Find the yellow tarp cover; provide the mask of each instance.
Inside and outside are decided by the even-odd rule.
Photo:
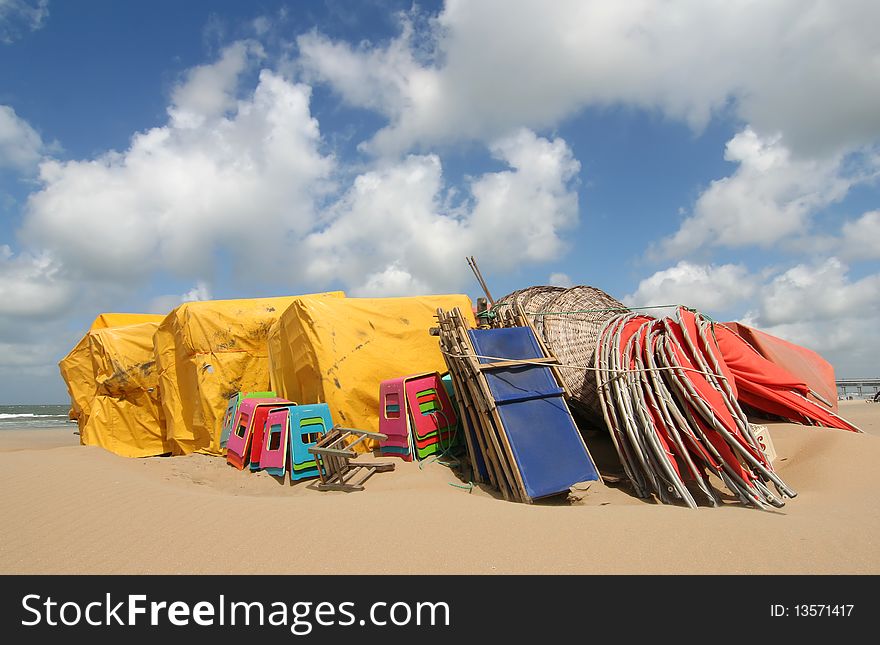
[[[97,316],[90,327],[90,332],[99,329],[117,327],[148,322],[161,322],[165,315],[130,313],[102,313]]]
[[[90,333],[97,330],[147,322],[160,322],[165,316],[148,314],[104,313],[97,316],[88,333],[82,337],[75,347],[59,362],[59,369],[67,387],[71,403],[70,417],[77,420],[81,433],[88,420],[91,404],[96,392],[95,374],[90,347]]]
[[[279,357],[283,348],[280,320],[280,318],[274,322],[270,328],[267,340],[268,350],[268,365],[270,380],[270,391],[279,392],[278,388],[282,380],[282,376],[281,371],[285,362]]]
[[[439,349],[438,338],[429,334],[429,329],[437,324],[435,316],[438,307],[448,311],[458,306],[470,324],[475,326],[470,299],[465,295],[436,295],[402,298],[360,298],[299,300],[289,305],[279,320],[280,351],[275,344],[270,345],[273,365],[278,365],[279,382],[273,385],[278,395],[302,403],[328,402],[334,422],[344,427],[378,431],[379,400],[378,394],[381,381],[410,374],[433,371],[446,372],[446,366]],[[360,444],[355,448],[370,451],[378,446]]]
[[[95,330],[88,334],[89,344],[96,386],[89,416],[80,434],[82,444],[100,446],[119,455],[127,457],[146,457],[171,452],[170,446],[166,441],[158,390],[158,378],[153,347],[153,336],[159,325],[158,321]]]
[[[220,446],[221,424],[229,397],[240,391],[265,391],[270,389],[267,342],[270,327],[287,307],[301,298],[345,297],[341,291],[327,294],[251,299],[188,302],[177,307],[162,321],[154,338],[154,349],[159,371],[159,387],[166,426],[166,438],[175,454],[187,454],[195,451],[222,456],[223,450]]]

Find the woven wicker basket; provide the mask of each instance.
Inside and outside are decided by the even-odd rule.
[[[563,368],[561,374],[572,394],[571,405],[587,421],[600,428],[606,427],[598,397],[596,377],[593,369],[596,346],[599,334],[607,320],[628,310],[623,304],[601,290],[590,286],[577,286],[567,289],[549,286],[536,286],[514,292],[499,299],[496,304],[521,304],[544,341],[562,364],[584,366],[585,370]]]

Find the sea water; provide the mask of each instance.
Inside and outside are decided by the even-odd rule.
[[[69,428],[75,426],[74,422],[69,421],[68,414],[70,406],[65,404],[38,404],[36,405],[0,405],[0,430],[9,429]]]

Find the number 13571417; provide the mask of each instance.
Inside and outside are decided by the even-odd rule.
[[[851,616],[854,606],[851,604],[798,604],[793,607],[795,616],[803,617],[824,616]]]

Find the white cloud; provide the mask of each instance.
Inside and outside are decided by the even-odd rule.
[[[875,210],[863,214],[859,219],[844,223],[842,230],[840,255],[846,259],[856,260],[860,259],[875,260],[880,259],[880,211]]]
[[[756,323],[762,325],[778,325],[801,321],[817,321],[838,320],[845,317],[854,316],[877,320],[880,313],[880,274],[870,275],[852,282],[848,277],[848,267],[838,259],[833,257],[814,264],[800,264],[775,277],[760,293],[758,313],[751,316]]]
[[[818,352],[834,365],[838,378],[877,376],[877,358],[880,354],[880,336],[877,332],[877,322],[880,318],[880,274],[875,273],[853,281],[849,276],[847,266],[835,257],[811,264],[800,264],[774,277],[761,290],[757,308],[746,315],[743,322]]]
[[[0,318],[8,319],[53,318],[63,313],[75,296],[75,286],[63,277],[58,263],[47,253],[36,255],[25,253],[16,255],[8,245],[1,245],[0,250]]]
[[[40,136],[24,119],[20,118],[10,106],[0,105],[0,169],[6,168],[25,173],[30,173],[36,170],[37,164],[41,158],[44,146]]]
[[[677,232],[660,243],[660,250],[666,257],[677,257],[706,246],[742,247],[747,246],[771,247],[784,238],[805,234],[809,231],[811,216],[824,207],[843,198],[853,185],[870,178],[872,170],[846,171],[843,156],[836,156],[826,160],[800,159],[794,158],[778,137],[765,138],[758,135],[749,127],[730,139],[726,146],[725,159],[739,165],[731,176],[715,181],[697,198],[692,214],[686,218]]]
[[[93,278],[137,280],[161,266],[180,275],[198,278],[211,273],[215,248],[226,247],[242,273],[264,275],[272,268],[289,267],[285,236],[305,234],[315,218],[315,200],[324,195],[335,161],[319,151],[321,140],[317,122],[309,115],[310,88],[287,81],[265,69],[251,95],[236,101],[237,76],[258,51],[248,44],[236,43],[229,47],[214,65],[198,67],[175,92],[168,125],[134,135],[126,152],[107,152],[96,159],[64,162],[47,159],[39,168],[43,189],[29,197],[22,237],[34,247],[49,248],[71,272]]]
[[[307,238],[306,247],[310,259],[305,276],[320,283],[338,279],[350,286],[353,294],[398,295],[417,292],[458,290],[468,278],[463,257],[476,252],[484,268],[498,270],[512,267],[519,262],[545,262],[562,254],[567,247],[560,233],[576,224],[578,215],[577,195],[573,183],[580,166],[563,140],[538,138],[532,131],[520,130],[491,144],[492,155],[510,166],[510,170],[488,173],[471,180],[469,200],[456,206],[449,204],[450,193],[443,180],[440,159],[434,155],[411,155],[400,162],[385,164],[356,178],[352,187],[327,214],[330,223]]]
[[[322,140],[317,121],[310,116],[310,90],[263,69],[253,93],[241,92],[239,78],[262,54],[258,47],[240,42],[228,47],[214,64],[192,69],[174,92],[167,125],[134,135],[127,151],[110,151],[92,160],[59,161],[47,158],[40,166],[41,189],[29,197],[21,237],[35,248],[46,249],[63,264],[66,274],[81,280],[133,285],[161,269],[183,277],[205,280],[214,275],[219,251],[232,258],[234,276],[303,285],[341,283],[353,293],[376,295],[458,290],[468,281],[463,256],[478,252],[485,269],[509,268],[520,262],[548,262],[568,248],[560,233],[578,223],[577,177],[581,167],[564,140],[540,138],[528,129],[515,130],[490,142],[489,152],[510,169],[469,178],[464,200],[444,182],[440,159],[435,155],[415,155],[399,160],[383,160],[359,175],[340,196],[333,192],[337,160],[321,152]],[[158,296],[149,306],[155,311],[170,308],[177,295]]]
[[[368,274],[362,284],[355,287],[350,294],[356,297],[379,297],[391,295],[396,296],[403,296],[424,294],[429,292],[430,288],[408,271],[401,268],[397,262],[393,262],[386,269]]]
[[[729,109],[762,134],[782,132],[787,145],[799,154],[829,156],[876,138],[880,127],[880,68],[874,27],[880,22],[880,5],[870,0],[846,2],[788,0],[770,3],[691,0],[659,3],[643,0],[616,3],[576,0],[518,2],[449,0],[427,33],[413,37],[412,20],[404,19],[401,36],[377,47],[368,43],[355,46],[312,33],[298,39],[301,64],[311,77],[329,82],[348,103],[380,111],[390,123],[369,142],[373,151],[388,154],[457,139],[491,139],[515,127],[548,128],[587,106],[630,105],[657,111],[700,129],[716,111]]]
[[[635,292],[624,297],[623,301],[627,306],[638,307],[679,304],[695,308],[709,313],[730,311],[733,307],[751,297],[755,294],[758,280],[742,265],[725,264],[720,266],[695,264],[685,261],[681,261],[674,266],[658,272],[640,282]]]
[[[236,106],[236,93],[240,76],[258,58],[263,56],[262,46],[252,41],[238,41],[224,49],[218,61],[211,64],[197,66],[187,71],[184,81],[175,88],[172,94],[172,104],[168,110],[172,126],[179,128],[197,128],[209,120],[224,116],[226,112],[234,110]]]
[[[179,305],[186,302],[201,301],[212,300],[211,290],[208,284],[203,281],[198,281],[195,286],[182,294],[172,294],[157,296],[150,300],[146,308],[146,312],[158,314],[166,314]]]
[[[547,284],[553,286],[557,286],[565,288],[569,288],[575,285],[572,280],[566,273],[553,273],[549,276]]]
[[[204,281],[198,281],[196,285],[181,296],[181,302],[185,302],[204,301],[211,300],[211,292],[209,287]]]
[[[374,48],[366,42],[355,48],[346,43],[336,43],[315,31],[297,37],[300,58],[296,62],[307,80],[314,81],[326,79],[331,81],[336,91],[349,103],[378,111],[395,119],[400,118],[415,103],[429,105],[439,89],[436,74],[431,70],[422,68],[414,55],[413,31],[411,23],[405,19],[402,24],[402,34],[382,48]]]
[[[0,43],[10,44],[22,36],[21,31],[34,31],[42,27],[49,14],[48,5],[49,0],[0,0]]]

